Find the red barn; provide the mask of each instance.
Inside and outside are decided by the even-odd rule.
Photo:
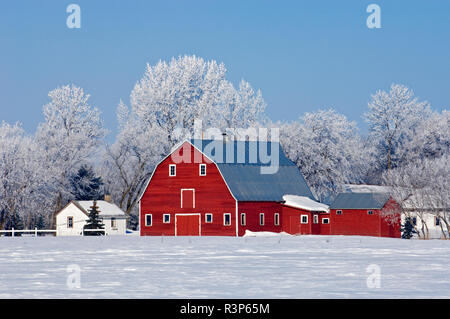
[[[262,141],[191,140],[183,143],[177,147],[157,165],[146,187],[139,200],[140,235],[160,235],[175,236],[186,235],[203,236],[207,235],[242,236],[246,230],[278,232],[283,231],[283,225],[289,225],[282,218],[286,208],[283,204],[283,196],[289,194],[313,199],[314,197],[297,166],[284,155],[279,143]]]
[[[290,195],[283,196],[284,201],[282,209],[283,221],[282,227],[285,232],[296,235],[306,234],[319,235],[319,234],[328,235],[330,230],[330,221],[329,208],[327,205],[319,203],[307,197]]]
[[[399,204],[388,194],[380,193],[340,193],[334,200],[330,206],[330,235],[355,235],[372,236],[400,238],[400,213],[401,209]]]

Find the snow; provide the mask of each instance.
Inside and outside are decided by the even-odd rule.
[[[96,203],[99,211],[99,215],[110,216],[124,216],[125,214],[119,207],[112,203],[106,202],[108,201],[98,200]],[[77,201],[77,203],[87,212],[91,211],[90,210],[93,205],[93,201]]]
[[[285,205],[294,207],[307,210],[310,211],[320,211],[324,212],[329,213],[329,206],[315,201],[307,197],[294,195],[285,195],[284,194],[283,199],[285,201]]]
[[[46,237],[0,238],[0,298],[450,298],[450,278],[448,274],[450,259],[450,246],[448,241],[432,240],[407,240],[384,238],[349,236],[279,236],[254,237],[148,237],[128,236],[94,237]],[[71,269],[80,267],[80,288],[69,288],[66,283]],[[369,270],[375,267],[380,269],[380,288],[368,287]]]

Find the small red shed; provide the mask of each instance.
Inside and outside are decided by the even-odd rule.
[[[384,193],[339,193],[330,206],[330,235],[354,235],[371,236],[400,238],[401,234],[400,229],[401,206],[388,194]]]

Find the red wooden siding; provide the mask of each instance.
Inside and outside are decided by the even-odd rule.
[[[321,212],[313,212],[302,209],[297,208],[284,205],[282,209],[283,215],[283,231],[293,235],[310,234],[316,235],[323,234],[329,234],[329,224],[325,225],[322,223],[324,218],[329,218],[329,214]],[[302,223],[302,216],[307,216],[307,223]],[[314,222],[314,215],[318,216],[317,217],[317,223]]]
[[[175,214],[190,213],[200,213],[201,227],[201,235],[223,235],[236,236],[236,230],[235,216],[236,210],[236,202],[228,188],[215,164],[211,162],[190,144],[186,142],[176,151],[174,156],[169,156],[158,165],[140,201],[140,228],[141,235],[175,235]],[[176,163],[184,156],[190,155],[191,159],[199,158],[202,164],[206,164],[206,176],[199,176],[199,163]],[[231,225],[223,226],[223,213],[231,213]],[[145,214],[152,214],[153,220],[152,226],[145,226]],[[176,164],[176,176],[169,176],[169,164]],[[206,223],[205,216],[208,212],[213,215],[213,223]],[[163,223],[163,214],[171,214],[170,223]],[[183,207],[181,207],[181,189],[190,189],[194,191],[183,191]]]
[[[369,209],[334,209],[330,210],[331,216],[331,220],[330,235],[351,235],[372,236],[389,237],[400,238],[400,216],[395,223],[391,223],[383,216],[382,212],[393,209],[399,209],[398,205],[394,200],[390,199],[381,210],[371,209],[373,211],[373,215],[368,214]],[[336,214],[339,210],[343,211],[341,215]]]
[[[245,235],[245,230],[254,231],[254,232],[258,231],[281,232],[282,230],[282,204],[275,202],[238,202],[239,220],[239,236]],[[245,213],[246,225],[241,225],[241,214]],[[279,214],[279,226],[275,225],[275,214]],[[264,214],[264,225],[260,225],[260,214]]]

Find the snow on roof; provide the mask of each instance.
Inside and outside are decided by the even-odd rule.
[[[293,195],[285,195],[284,194],[283,199],[285,201],[285,205],[294,207],[307,210],[310,211],[320,211],[328,213],[329,211],[329,206],[315,201],[309,198],[309,197]]]
[[[97,200],[99,201],[96,201],[100,216],[125,216],[126,214],[119,207],[114,204],[101,200]],[[77,202],[88,214],[91,209],[91,206],[93,206],[93,201],[77,201]]]
[[[345,188],[347,192],[358,193],[388,193],[391,191],[391,187],[387,186],[376,185],[360,184],[345,184],[344,187]]]

